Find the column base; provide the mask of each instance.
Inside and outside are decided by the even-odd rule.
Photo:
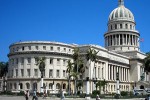
[[[85,97],[85,100],[91,100],[91,97]]]

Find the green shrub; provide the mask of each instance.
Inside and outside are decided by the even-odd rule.
[[[17,93],[18,96],[23,96],[24,94],[25,96],[24,91],[19,91],[21,92]]]
[[[114,97],[115,99],[119,99],[120,98],[120,94],[115,94]]]
[[[127,96],[128,94],[128,92],[126,91],[121,91],[121,96]]]

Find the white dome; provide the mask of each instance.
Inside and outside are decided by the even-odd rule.
[[[114,20],[125,19],[134,21],[134,17],[131,11],[123,6],[122,4],[121,6],[120,6],[113,10],[109,16],[109,21],[112,20]]]

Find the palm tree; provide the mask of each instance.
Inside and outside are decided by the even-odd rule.
[[[7,88],[6,84],[7,86],[6,80],[6,76],[8,72],[8,62],[0,62],[0,77],[3,77],[3,84],[4,82],[3,87],[3,91],[6,92],[6,86]]]
[[[43,76],[45,69],[45,59],[47,58],[43,57],[39,58],[39,57],[34,58],[36,59],[37,63],[36,65],[39,66],[39,69],[41,73],[41,93],[43,93],[43,88],[42,90],[43,86]]]
[[[68,87],[68,93],[70,96],[70,81],[71,75],[73,71],[73,64],[69,59],[68,61],[67,64],[68,62],[66,73],[68,73],[68,80],[69,78]]]
[[[107,83],[105,80],[101,81],[103,80],[99,80],[96,84],[96,88],[99,87],[99,94],[101,94],[101,87],[103,87],[103,91],[105,91],[105,86]]]
[[[87,66],[86,66],[83,64],[83,60],[80,60],[80,63],[79,63],[79,75],[81,75],[81,81],[79,82],[78,87],[83,87],[83,75],[84,75],[85,71],[87,69]],[[84,91],[82,90],[82,91]],[[83,88],[82,88],[83,89]]]
[[[144,60],[145,67],[145,71],[149,76],[149,80],[150,78],[150,52],[146,53],[146,58]]]
[[[75,86],[74,88],[75,92],[75,96],[77,94],[77,90],[76,86],[79,73],[78,71],[79,69],[80,56],[79,53],[79,48],[75,47],[74,50],[73,56],[74,64],[73,72],[71,76],[73,76],[75,80]]]
[[[94,63],[95,66],[95,63],[96,59],[97,61],[97,55],[99,51],[97,51],[94,49],[89,48],[87,52],[86,57],[87,61],[89,61],[90,62],[89,66],[91,66],[91,62],[95,62]],[[91,70],[95,70],[93,69],[91,68]],[[91,78],[91,75],[90,76]]]

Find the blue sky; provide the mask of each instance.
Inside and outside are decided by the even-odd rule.
[[[107,29],[107,25],[108,17],[111,11],[118,6],[118,0],[0,0],[0,61],[8,61],[7,55],[9,52],[9,45],[15,42],[22,41],[40,40],[47,41],[55,41],[68,43],[85,44],[95,44],[99,45],[104,46],[104,41],[103,36]],[[149,47],[150,37],[150,31],[149,27],[150,19],[150,0],[125,0],[125,6],[132,11],[134,15],[136,23],[136,28],[140,33],[142,38],[144,38],[144,42],[141,43],[141,51],[146,52],[150,51],[150,45]]]

